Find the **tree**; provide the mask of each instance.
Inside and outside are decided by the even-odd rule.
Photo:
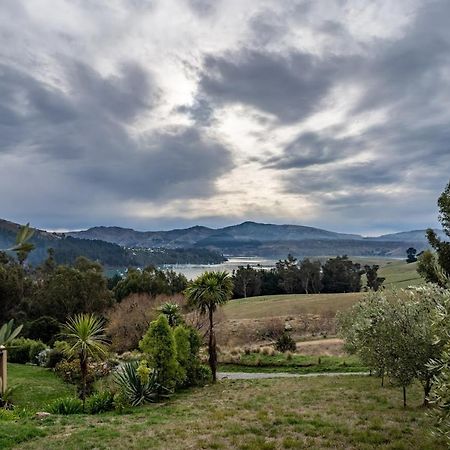
[[[299,276],[301,285],[303,290],[306,294],[311,293],[319,293],[321,289],[322,285],[321,280],[321,266],[320,261],[311,261],[307,258],[302,260],[299,267]]]
[[[441,285],[440,269],[438,260],[435,254],[429,250],[424,250],[418,259],[417,271],[425,280],[426,282]]]
[[[62,326],[62,336],[69,344],[66,350],[66,354],[70,357],[78,357],[80,362],[81,380],[82,384],[81,397],[83,401],[83,408],[85,402],[87,390],[88,362],[89,358],[95,359],[106,354],[106,350],[108,343],[105,334],[104,321],[92,314],[79,314],[69,318],[67,322]]]
[[[378,277],[378,273],[379,265],[375,265],[371,266],[370,265],[366,265],[365,264],[364,269],[366,276],[367,283],[367,287],[369,290],[378,291],[382,285],[385,279],[384,277]]]
[[[364,272],[361,268],[361,264],[354,263],[345,255],[330,259],[322,266],[323,272],[322,282],[323,284],[323,291],[329,293],[352,292],[359,292],[361,289],[361,277]]]
[[[411,247],[409,247],[406,251],[407,257],[406,262],[409,263],[413,263],[417,261],[417,256],[416,258],[417,251],[415,248]]]
[[[176,345],[173,332],[165,315],[160,314],[158,318],[151,323],[146,333],[143,337],[139,344],[140,349],[147,355],[150,365],[156,372],[156,379],[159,384],[165,388],[170,389],[174,389],[177,383],[182,383],[184,380],[183,374],[181,374],[179,365],[177,361]]]
[[[276,269],[280,278],[279,283],[280,286],[286,294],[298,293],[301,289],[300,272],[297,262],[297,260],[293,255],[289,254],[286,260],[279,260],[276,264]]]
[[[427,231],[427,237],[430,244],[437,254],[437,257],[439,264],[446,275],[450,277],[450,242],[441,240],[433,229],[429,228]],[[450,181],[440,196],[437,202],[439,210],[439,220],[442,226],[444,232],[449,239],[450,237]]]
[[[218,307],[224,304],[232,297],[233,289],[233,283],[228,273],[224,271],[222,272],[206,272],[189,284],[185,292],[187,298],[190,303],[200,311],[202,315],[208,314],[209,324],[209,328],[208,332],[209,336],[208,348],[209,354],[209,363],[214,383],[216,381],[217,361],[216,341],[214,327],[214,313]]]
[[[261,291],[261,280],[260,271],[256,270],[249,265],[245,266],[239,266],[237,270],[233,272],[234,294],[235,298],[256,296],[260,295]]]
[[[436,339],[433,332],[433,324],[439,301],[444,293],[438,287],[417,287],[409,291],[395,291],[388,294],[384,292],[371,293],[345,313],[341,313],[338,320],[340,331],[344,337],[349,350],[359,355],[366,365],[377,371],[381,375],[387,373],[393,382],[402,387],[404,403],[406,407],[406,389],[415,378],[422,383],[424,394],[424,404],[427,404],[432,382],[436,374],[435,370],[430,368],[428,364],[431,358],[439,358],[443,350],[443,344]]]

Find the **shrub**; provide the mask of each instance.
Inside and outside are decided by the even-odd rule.
[[[201,365],[199,365],[199,366],[195,368],[193,377],[195,380],[195,385],[199,386],[203,386],[208,383],[212,382],[212,374],[211,370],[209,366]]]
[[[18,338],[11,341],[8,347],[8,358],[10,362],[23,364],[31,362],[33,363],[37,363],[37,355],[43,350],[47,347],[40,341],[36,341],[31,339],[23,338]]]
[[[277,351],[283,352],[290,351],[295,352],[296,348],[296,343],[288,332],[284,332],[277,340],[275,344],[275,347]]]
[[[83,413],[83,404],[81,400],[77,398],[72,397],[63,398],[57,399],[50,404],[49,404],[47,408],[47,412],[54,414],[68,415],[75,414],[79,414]]]
[[[156,319],[159,313],[158,307],[167,302],[180,304],[184,302],[184,298],[182,295],[171,296],[159,295],[155,297],[144,293],[136,293],[124,298],[120,303],[116,303],[107,313],[108,322],[107,333],[111,338],[111,348],[117,352],[122,352],[134,349],[138,346],[140,340],[148,328],[151,321]]]
[[[58,348],[54,348],[49,350],[46,356],[46,362],[45,367],[50,368],[55,368],[57,364],[61,362],[65,358],[65,354],[60,350],[56,349]]]
[[[29,362],[36,364],[38,364],[38,356],[42,351],[47,350],[48,347],[42,342],[38,340],[37,341],[33,341],[30,346],[29,355]]]
[[[150,373],[146,382],[143,382],[138,372],[139,363],[135,361],[125,363],[119,367],[117,371],[114,375],[114,380],[121,391],[115,396],[114,400],[119,410],[125,405],[138,406],[144,403],[151,402],[155,402],[162,396],[166,396],[170,391],[158,383],[158,378],[157,374],[154,370]]]
[[[97,414],[113,410],[114,408],[114,395],[108,391],[101,392],[95,393],[86,400],[86,411],[90,414]]]
[[[178,384],[183,381],[180,371],[178,362],[176,358],[176,346],[173,332],[165,315],[160,315],[157,320],[153,321],[139,344],[142,351],[147,354],[150,365],[155,370],[156,380],[159,384],[168,388],[173,389]]]

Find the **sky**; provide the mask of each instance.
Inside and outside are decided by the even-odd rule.
[[[150,231],[199,224],[216,227],[247,221],[310,225],[337,231],[373,235],[438,225],[436,201],[450,177],[450,1],[440,0],[252,0],[0,0],[0,217],[50,230],[80,229],[98,225],[115,225]]]

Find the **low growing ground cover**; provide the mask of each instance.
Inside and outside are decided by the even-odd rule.
[[[0,448],[35,449],[138,449],[151,448],[172,449],[205,448],[250,450],[255,449],[323,449],[327,448],[350,449],[445,449],[444,441],[430,434],[432,423],[425,409],[420,407],[422,394],[419,384],[412,387],[409,398],[410,406],[403,410],[400,389],[392,387],[381,388],[377,378],[353,376],[347,377],[227,381],[177,394],[170,401],[129,410],[122,414],[114,412],[99,415],[53,416],[43,420],[25,417],[16,422],[0,422]],[[26,403],[36,408],[46,395],[67,394],[66,388],[48,371],[42,390],[39,383],[17,402],[19,408]],[[12,366],[11,381],[14,385],[19,376],[24,382],[40,375],[42,369],[24,366],[19,368]]]
[[[255,372],[281,372],[305,374],[311,373],[340,372],[344,373],[351,372],[365,372],[369,370],[360,362],[359,358],[352,356],[341,357],[337,356],[309,356],[294,354],[286,354],[280,353],[276,355],[267,355],[259,353],[251,353],[239,355],[239,362],[236,357],[229,359],[227,363],[221,362],[219,370],[224,371]]]

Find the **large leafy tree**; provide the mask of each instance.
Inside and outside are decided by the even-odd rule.
[[[62,335],[69,344],[66,350],[67,356],[78,358],[80,362],[80,367],[82,384],[81,388],[81,400],[85,401],[87,390],[88,362],[89,358],[96,359],[106,354],[108,342],[105,334],[104,321],[92,314],[79,314],[70,318],[62,327]]]
[[[190,283],[185,291],[185,295],[190,303],[199,310],[202,315],[208,315],[209,327],[208,333],[209,337],[208,345],[209,357],[209,363],[214,383],[216,381],[217,363],[217,356],[216,341],[214,327],[214,314],[217,308],[225,303],[232,297],[233,291],[233,282],[227,271],[220,272],[206,272]]]
[[[450,276],[450,241],[445,241],[439,238],[433,229],[429,228],[427,231],[427,237],[430,244],[436,252],[439,264],[446,275]],[[442,228],[447,237],[450,238],[450,181],[438,199],[437,203],[439,210],[439,220],[442,226]]]

